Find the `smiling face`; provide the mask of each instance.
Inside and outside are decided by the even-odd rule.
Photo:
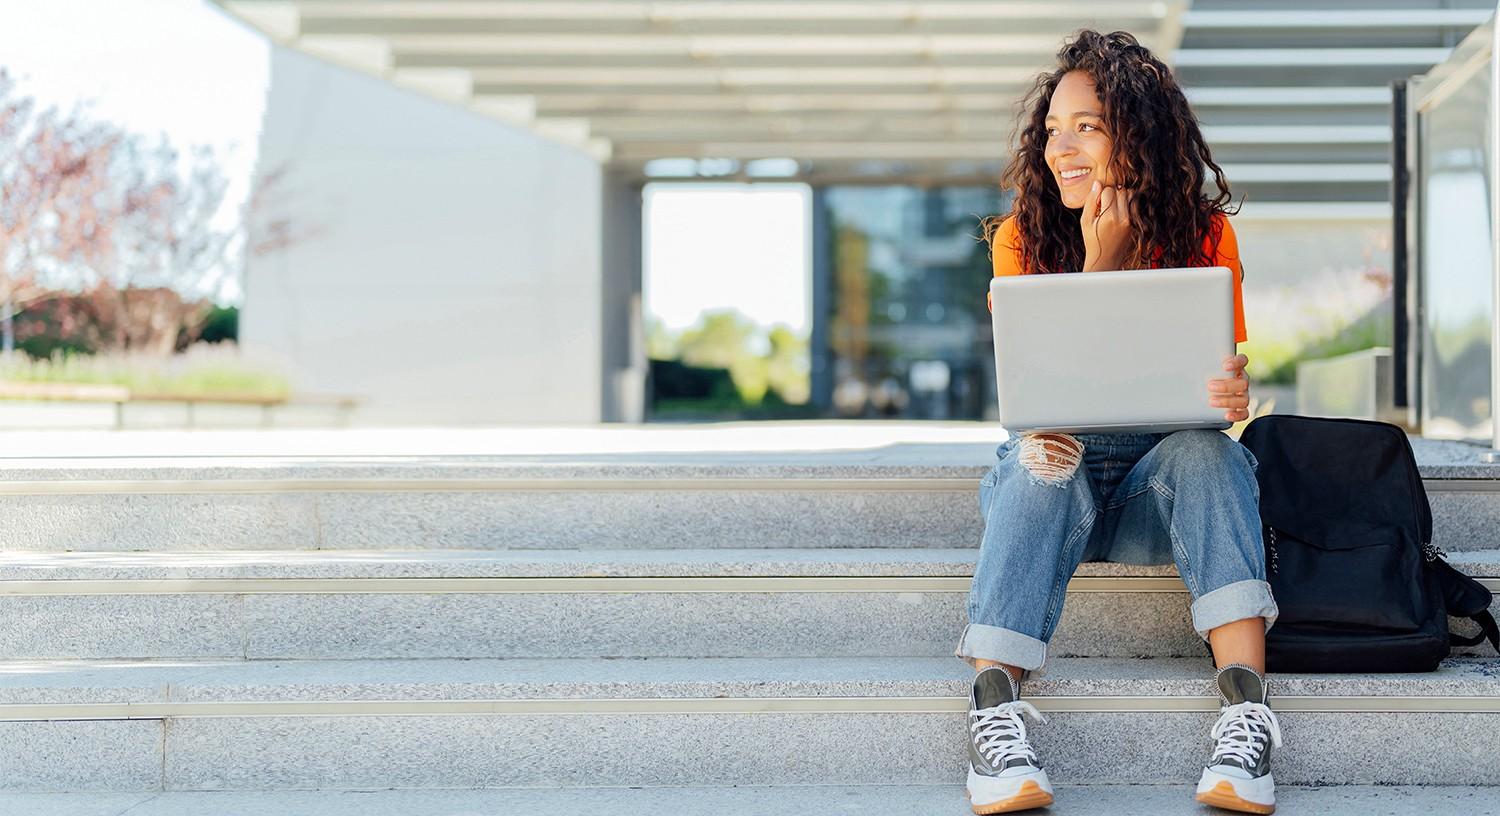
[[[1104,129],[1103,106],[1096,94],[1094,82],[1087,72],[1076,69],[1064,75],[1054,90],[1045,121],[1048,136],[1044,156],[1057,184],[1064,206],[1076,209],[1084,206],[1092,183],[1097,180],[1105,187],[1116,183],[1110,174],[1109,163],[1112,139]]]

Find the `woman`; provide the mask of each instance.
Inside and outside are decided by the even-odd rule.
[[[1041,666],[1061,612],[1068,580],[1081,561],[1107,560],[1135,564],[1175,563],[1192,597],[1192,625],[1212,647],[1222,708],[1210,734],[1213,745],[1195,794],[1199,801],[1244,812],[1272,813],[1275,803],[1268,751],[1280,742],[1279,727],[1265,700],[1264,636],[1278,613],[1265,577],[1254,455],[1219,430],[1196,429],[1170,433],[1022,434],[997,447],[997,462],[979,486],[986,528],[968,603],[969,620],[955,652],[978,669],[971,693],[969,795],[975,813],[1001,813],[1051,804],[1051,785],[1028,739],[1023,713],[1042,721],[1035,708],[1020,699],[1021,680]],[[1236,343],[1245,339],[1237,245],[1223,205],[1231,198],[1221,170],[1212,160],[1190,107],[1169,69],[1128,33],[1082,30],[1063,45],[1056,70],[1041,76],[1027,101],[1017,150],[1003,181],[1018,192],[1012,213],[984,221],[997,275],[1223,265],[1234,270]],[[1205,398],[1232,422],[1249,418],[1245,354],[1225,359],[1226,377],[1208,380]],[[1212,198],[1203,194],[1204,164],[1212,169],[1219,194]],[[1129,364],[1113,360],[1101,349],[1100,364]]]

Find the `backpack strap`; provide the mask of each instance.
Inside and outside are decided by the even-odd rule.
[[[1448,614],[1454,617],[1472,620],[1480,626],[1480,632],[1472,636],[1461,636],[1450,632],[1450,644],[1457,646],[1475,646],[1487,640],[1500,653],[1500,630],[1494,617],[1488,610],[1493,600],[1493,594],[1475,579],[1462,573],[1446,562],[1435,548],[1424,547],[1427,564],[1433,571]]]
[[[1474,621],[1482,628],[1478,634],[1466,637],[1450,632],[1450,644],[1456,646],[1474,646],[1486,640],[1500,653],[1500,628],[1491,613],[1487,611],[1483,611],[1478,614],[1463,616]]]

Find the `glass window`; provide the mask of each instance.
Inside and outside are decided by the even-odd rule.
[[[1002,212],[999,187],[836,186],[826,188],[818,199],[826,235],[827,253],[816,260],[817,274],[826,275],[827,304],[814,319],[827,320],[824,376],[829,377],[830,415],[849,418],[978,419],[994,415],[994,378],[990,321],[985,299],[992,268],[979,225],[981,218]]]

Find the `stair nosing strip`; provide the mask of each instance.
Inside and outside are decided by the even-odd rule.
[[[682,714],[744,714],[777,713],[833,714],[896,713],[958,714],[967,711],[968,699],[961,696],[870,697],[595,698],[538,698],[395,701],[391,700],[209,701],[49,704],[0,704],[0,721],[47,720],[153,719],[175,717],[519,715]],[[1272,695],[1273,711],[1308,713],[1500,713],[1500,697],[1464,696]],[[1209,695],[1118,696],[1072,695],[1068,696],[1033,696],[1026,698],[1041,711],[1079,713],[1218,712],[1220,699]]]
[[[123,579],[0,580],[0,596],[139,595],[180,594],[580,594],[705,593],[836,593],[845,592],[948,593],[969,592],[972,580],[969,576],[669,576],[665,577],[504,577]],[[1070,579],[1068,592],[1144,593],[1184,593],[1188,591],[1178,576],[1087,576]],[[1489,577],[1475,579],[1494,592],[1500,592],[1500,578]]]
[[[972,578],[965,576],[666,576],[662,577],[441,577],[419,578],[289,578],[0,580],[0,596],[81,595],[230,594],[527,594],[548,593],[591,594],[688,593],[922,592],[937,593],[969,592]],[[1187,592],[1179,577],[1120,577],[1078,577],[1069,583],[1069,591],[1098,592]]]
[[[187,494],[389,492],[536,492],[593,491],[607,492],[654,491],[756,490],[949,492],[975,490],[982,473],[971,477],[767,477],[595,478],[473,478],[439,479],[408,478],[326,479],[90,480],[46,480],[0,481],[0,495]]]
[[[981,474],[969,477],[748,477],[714,476],[671,478],[440,478],[298,479],[28,480],[0,481],[0,495],[23,496],[102,495],[164,495],[352,493],[575,492],[723,491],[727,490],[835,492],[866,491],[903,492],[966,492],[976,490]],[[1424,477],[1425,489],[1438,492],[1500,492],[1500,469],[1496,478]]]

